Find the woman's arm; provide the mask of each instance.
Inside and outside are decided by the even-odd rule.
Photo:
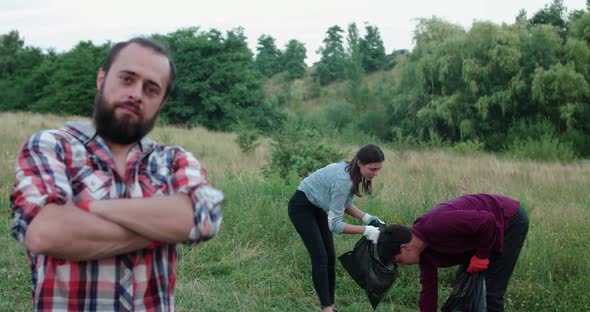
[[[345,210],[345,212],[349,215],[358,219],[361,220],[363,215],[364,215],[364,212],[359,209],[353,204],[353,205],[348,206]]]

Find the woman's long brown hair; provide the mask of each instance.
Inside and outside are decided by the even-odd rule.
[[[359,190],[359,185],[362,184],[363,189],[364,193],[368,194],[372,194],[372,184],[370,180],[364,179],[360,171],[360,167],[358,165],[359,160],[363,165],[371,164],[369,163],[384,162],[384,155],[381,149],[377,145],[373,144],[368,144],[359,149],[355,155],[346,168],[350,175],[352,182],[352,189],[353,193],[359,197],[362,197]]]

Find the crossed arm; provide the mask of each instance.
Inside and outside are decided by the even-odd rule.
[[[93,260],[143,249],[150,245],[151,241],[174,243],[188,241],[191,245],[210,238],[217,233],[221,219],[219,205],[223,197],[222,193],[210,187],[198,162],[193,156],[186,153],[175,154],[172,170],[183,183],[173,179],[174,195],[152,197],[102,200],[91,201],[89,213],[72,204],[70,181],[66,174],[64,150],[68,143],[48,132],[41,132],[32,137],[21,149],[17,163],[16,182],[14,191],[11,197],[11,205],[13,209],[13,235],[33,253],[44,254],[68,260]]]
[[[26,232],[24,243],[27,248],[34,253],[45,254],[59,258],[78,261],[99,259],[142,249],[148,247],[152,240],[174,243],[181,242],[186,240],[193,225],[193,213],[191,200],[185,193],[175,195],[133,199],[119,199],[95,201],[90,204],[90,213],[84,211],[70,203],[63,205],[49,204],[42,208],[31,222]]]

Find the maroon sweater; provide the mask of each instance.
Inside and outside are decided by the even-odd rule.
[[[504,231],[512,217],[520,206],[519,202],[503,196],[487,194],[474,194],[456,198],[440,204],[418,218],[411,229],[413,234],[427,244],[426,249],[420,254],[420,281],[422,285],[419,304],[421,311],[437,311],[438,295],[438,267],[447,267],[467,263],[473,255],[483,259],[489,258],[491,252],[501,252],[503,248]]]

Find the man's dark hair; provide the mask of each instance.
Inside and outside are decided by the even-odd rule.
[[[399,224],[393,224],[385,227],[385,229],[380,232],[378,239],[377,246],[380,259],[383,263],[389,263],[393,261],[393,257],[400,253],[400,246],[409,242],[412,238],[412,234],[411,230],[407,227]]]
[[[169,51],[163,44],[155,40],[149,38],[141,37],[136,37],[127,41],[116,43],[110,50],[104,63],[102,67],[106,75],[109,71],[112,64],[115,60],[121,50],[127,46],[131,44],[137,44],[143,47],[149,48],[158,53],[164,56],[168,59],[170,68],[169,78],[168,85],[165,92],[164,97],[165,99],[174,89],[174,85],[176,77],[176,69],[173,61]]]
[[[372,185],[371,181],[363,178],[361,173],[360,168],[357,163],[358,160],[364,165],[371,164],[369,163],[384,162],[384,154],[380,147],[374,144],[368,144],[359,149],[355,155],[346,168],[349,172],[352,182],[352,189],[353,193],[359,197],[362,197],[359,190],[359,186],[362,182],[363,190],[366,194],[372,194]]]

